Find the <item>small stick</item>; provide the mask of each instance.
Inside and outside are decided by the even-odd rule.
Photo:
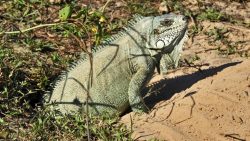
[[[38,25],[30,28],[24,29],[17,31],[11,31],[7,32],[9,31],[4,32],[0,32],[0,35],[5,34],[18,34],[33,30],[39,28],[51,26],[53,26],[66,23],[67,22],[60,22],[62,23],[58,23],[44,24]]]

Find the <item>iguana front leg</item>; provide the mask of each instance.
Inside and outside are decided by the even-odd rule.
[[[132,78],[130,82],[128,92],[129,98],[129,102],[131,107],[133,111],[138,112],[146,112],[150,110],[148,108],[145,104],[143,99],[141,95],[142,91],[142,90],[145,86],[152,76],[154,72],[154,68],[150,68],[144,69],[146,68],[140,68]]]

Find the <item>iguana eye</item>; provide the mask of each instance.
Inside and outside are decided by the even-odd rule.
[[[152,30],[154,31],[154,34],[160,34],[159,30],[157,29]]]
[[[173,22],[173,21],[169,19],[165,19],[165,20],[160,22],[161,25],[164,26],[171,26]]]

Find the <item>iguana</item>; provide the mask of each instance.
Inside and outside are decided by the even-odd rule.
[[[186,38],[187,28],[187,20],[184,16],[171,13],[159,16],[153,16],[145,17],[137,15],[133,19],[124,30],[108,39],[104,44],[94,48],[92,52],[93,54],[93,68],[92,77],[93,75],[92,85],[89,90],[87,88],[89,83],[90,71],[90,62],[87,54],[76,62],[67,72],[63,73],[55,84],[53,91],[49,99],[49,103],[55,103],[57,109],[63,113],[86,112],[87,108],[87,94],[89,94],[88,107],[90,114],[96,114],[107,113],[111,115],[116,114],[123,114],[130,106],[134,112],[147,112],[148,110],[141,96],[141,92],[142,90],[151,78],[156,68],[160,69],[160,61],[163,55],[166,58],[162,64],[171,63],[170,59],[177,64],[183,44]]]

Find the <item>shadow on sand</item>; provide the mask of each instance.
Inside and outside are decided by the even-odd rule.
[[[178,93],[190,87],[197,82],[201,80],[214,75],[226,68],[227,68],[238,64],[242,62],[235,62],[231,63],[228,63],[217,67],[211,68],[193,73],[194,74],[185,75],[174,78],[168,79],[164,79],[154,83],[147,87],[143,92],[145,97],[144,98],[146,104],[150,109],[154,107],[157,103],[161,101],[170,99],[175,93]],[[151,94],[146,94],[149,93]]]

